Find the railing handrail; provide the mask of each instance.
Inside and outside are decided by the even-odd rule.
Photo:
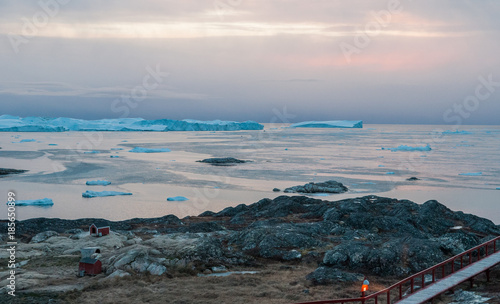
[[[490,246],[492,244],[494,245],[494,249],[492,253],[488,253],[486,250],[486,256],[494,253],[500,250],[500,248],[496,248],[495,245],[497,241],[500,241],[500,235],[498,237],[476,246],[465,251],[446,260],[428,268],[410,276],[384,289],[370,295],[363,297],[356,298],[352,298],[329,300],[323,300],[308,302],[302,302],[296,304],[331,304],[336,303],[359,302],[363,302],[370,299],[375,298],[383,294],[386,294],[396,288],[416,278],[426,274],[440,267],[443,267],[451,262],[454,263],[456,259],[462,257],[482,248]],[[466,267],[478,261],[479,259],[472,262],[468,265]],[[434,281],[428,284],[428,286],[436,282]],[[480,254],[478,251],[478,257]]]

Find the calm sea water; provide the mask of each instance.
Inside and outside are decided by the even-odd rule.
[[[488,218],[500,225],[500,146],[500,126],[462,126],[459,133],[441,133],[446,130],[455,131],[446,126],[414,125],[367,125],[362,129],[294,129],[267,125],[264,131],[212,132],[76,132],[54,133],[0,133],[0,167],[30,170],[26,173],[0,178],[0,193],[7,201],[7,191],[15,191],[19,200],[49,198],[54,201],[53,207],[38,207],[30,206],[17,208],[17,218],[22,219],[41,217],[76,218],[95,217],[119,220],[137,217],[157,217],[172,213],[180,216],[197,215],[206,210],[216,211],[243,203],[249,204],[264,198],[273,198],[284,193],[271,192],[274,187],[282,189],[300,184],[330,180],[340,181],[350,189],[349,193],[317,197],[328,201],[371,194],[411,200],[421,203],[434,198],[454,210],[460,210]],[[210,157],[234,157],[252,162],[230,167],[216,167],[195,161]],[[87,190],[133,192],[132,196],[105,197],[88,199],[81,196]],[[394,152],[380,148],[393,148],[402,145],[422,147],[429,144],[432,151]],[[169,148],[173,152],[148,154],[127,152],[134,147]],[[86,186],[85,181],[98,179],[113,182],[108,186]],[[168,202],[167,197],[186,196],[190,201],[180,202]],[[419,177],[420,181],[406,181],[411,176]],[[19,142],[23,139],[35,139],[35,142]],[[0,218],[7,218],[6,207]],[[83,153],[92,151],[100,153]]]

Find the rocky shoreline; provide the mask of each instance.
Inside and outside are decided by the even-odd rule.
[[[335,201],[327,201],[301,196],[281,196],[274,199],[263,199],[253,204],[230,207],[218,212],[207,211],[197,216],[180,219],[173,215],[148,219],[133,219],[122,221],[110,221],[103,219],[84,219],[72,220],[37,218],[16,222],[17,238],[21,241],[18,247],[19,261],[26,261],[26,267],[40,259],[49,259],[55,256],[69,256],[78,257],[82,247],[97,246],[101,248],[100,258],[105,273],[97,276],[95,280],[141,274],[173,278],[179,273],[206,274],[244,267],[258,269],[269,263],[301,264],[316,265],[304,278],[311,286],[361,280],[363,275],[401,278],[424,269],[500,234],[500,227],[489,220],[461,212],[454,212],[436,201],[429,201],[420,205],[410,201],[371,196]],[[112,234],[101,237],[89,237],[88,227],[93,223],[99,226],[110,226]],[[41,280],[24,280],[20,289],[28,289],[43,285]],[[66,275],[75,276],[78,264],[67,264]],[[7,231],[7,223],[4,219],[0,224],[0,231]],[[5,269],[1,269],[0,279],[5,280]],[[0,259],[7,259],[6,252],[1,252]],[[6,234],[1,234],[2,241],[6,241]]]

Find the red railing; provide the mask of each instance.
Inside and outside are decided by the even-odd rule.
[[[295,304],[313,304],[354,303],[356,302],[364,304],[372,303],[377,304],[385,303],[390,304],[400,300],[420,289],[430,285],[443,278],[478,261],[487,256],[500,250],[496,243],[500,240],[500,236],[489,241],[472,248],[462,253],[420,272],[413,275],[387,288],[372,294],[364,297],[356,298],[317,301],[297,303]],[[431,278],[430,282],[426,282],[426,275]]]

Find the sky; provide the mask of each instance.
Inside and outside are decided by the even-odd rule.
[[[430,0],[253,0],[100,0],[48,0],[34,1],[0,0],[0,114],[24,116],[69,117],[88,119],[129,117],[182,119],[223,120],[270,122],[293,122],[313,120],[362,120],[366,123],[445,124],[459,125],[500,123],[500,1]]]

